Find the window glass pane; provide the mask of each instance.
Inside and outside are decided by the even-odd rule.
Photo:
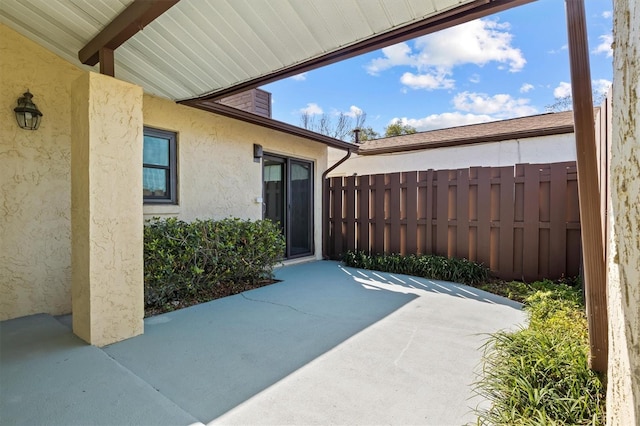
[[[310,165],[293,163],[292,165],[291,180],[295,181],[296,180],[308,180],[310,177]]]
[[[291,160],[290,177],[290,189],[291,193],[290,202],[290,232],[291,230],[289,251],[291,256],[312,252],[312,217],[311,204],[312,196],[311,173],[311,165],[308,163],[304,163]]]
[[[282,172],[283,164],[281,163],[270,164],[268,160],[265,160],[264,171],[264,181],[267,182],[282,181]]]
[[[169,166],[169,140],[162,138],[144,135],[143,158],[143,163],[164,166]]]
[[[168,197],[167,186],[167,178],[169,171],[165,169],[158,169],[143,167],[143,193],[145,197]]]

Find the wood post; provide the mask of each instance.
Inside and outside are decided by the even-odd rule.
[[[589,329],[590,352],[589,363],[592,369],[599,372],[607,372],[608,343],[606,285],[606,274],[602,236],[599,184],[591,81],[584,4],[584,0],[566,0],[566,5],[572,92],[577,158],[578,182],[582,243],[584,264],[585,296]]]

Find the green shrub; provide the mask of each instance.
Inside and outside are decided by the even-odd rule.
[[[581,302],[581,293],[578,289],[579,281],[576,279],[565,279],[557,282],[546,280],[535,282],[530,284],[518,281],[502,281],[494,280],[479,284],[477,287],[483,290],[500,295],[519,302],[524,303],[526,299],[537,291],[542,290],[551,290],[560,297],[569,297],[577,303]]]
[[[378,255],[370,255],[360,251],[349,251],[342,258],[346,266],[379,271],[397,273],[472,285],[488,280],[489,270],[482,265],[465,259],[458,259],[432,255],[413,255],[403,256],[398,254]]]
[[[223,282],[255,281],[270,278],[276,262],[284,256],[284,240],[277,225],[267,220],[253,221],[245,221],[235,218],[231,218],[218,221],[208,220],[198,220],[188,223],[172,218],[149,222],[144,230],[144,262],[145,306],[160,306],[183,297],[192,295],[202,289]]]
[[[553,425],[557,424],[588,425],[605,424],[604,403],[605,390],[599,377],[587,367],[588,345],[587,323],[579,291],[565,285],[554,284],[555,288],[549,289],[549,282],[541,282],[531,286],[543,288],[526,298],[525,307],[530,319],[528,328],[513,332],[499,332],[492,335],[486,344],[483,362],[483,376],[477,384],[476,392],[491,402],[491,408],[479,411],[478,424],[507,425]]]

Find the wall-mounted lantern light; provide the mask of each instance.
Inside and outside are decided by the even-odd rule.
[[[253,145],[254,158],[254,162],[260,162],[263,156],[263,149],[262,145],[256,144]]]
[[[18,106],[14,110],[18,124],[22,129],[33,130],[37,130],[41,120],[42,115],[43,115],[32,101],[33,96],[28,90],[18,100]]]

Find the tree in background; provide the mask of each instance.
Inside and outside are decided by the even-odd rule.
[[[380,134],[374,130],[371,126],[364,128],[360,128],[360,132],[359,137],[360,141],[364,141],[376,139],[380,138]]]
[[[301,127],[327,136],[345,141],[353,142],[355,137],[353,131],[355,128],[363,128],[366,118],[366,113],[362,112],[353,116],[342,113],[332,116],[326,113],[320,114],[311,114],[304,111],[301,115]]]
[[[362,141],[377,139],[381,137],[389,137],[412,134],[417,132],[416,128],[397,120],[388,125],[385,129],[384,136],[377,132],[370,126],[365,127],[366,113],[364,112],[352,115],[348,115],[344,113],[340,113],[336,115],[331,115],[326,113],[320,114],[312,114],[308,112],[303,112],[300,117],[301,127],[327,136],[345,141],[355,142],[355,138],[354,129],[360,129],[359,140]]]
[[[389,137],[413,134],[417,132],[416,128],[413,127],[407,124],[403,125],[400,120],[396,120],[388,125],[385,129],[385,137]]]
[[[545,106],[545,110],[548,112],[559,112],[568,111],[573,109],[573,103],[572,96],[568,96],[558,97],[554,103]],[[593,105],[598,107],[606,98],[606,92],[599,92],[594,90],[592,93]]]

